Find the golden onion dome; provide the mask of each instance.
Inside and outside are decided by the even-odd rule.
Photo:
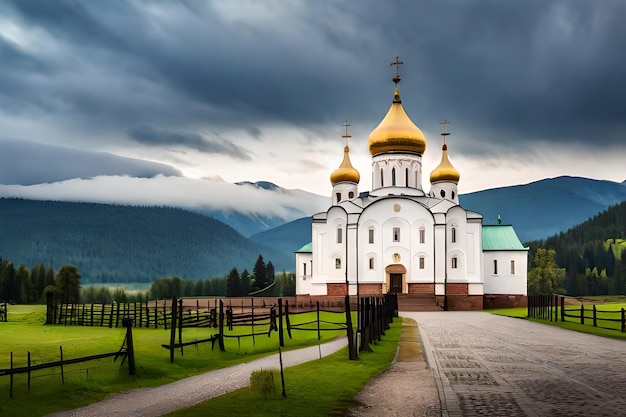
[[[360,180],[360,174],[351,164],[349,156],[349,147],[346,145],[344,148],[344,157],[340,167],[333,171],[330,176],[330,181],[333,186],[340,182],[347,182],[345,181],[356,183],[358,184]]]
[[[439,165],[436,169],[431,172],[430,177],[430,182],[433,183],[440,181],[449,181],[453,182],[458,183],[460,177],[460,173],[455,169],[451,163],[448,158],[447,146],[444,142],[442,149],[442,156],[441,161]]]
[[[368,143],[369,149],[372,156],[388,152],[407,152],[423,154],[426,148],[426,142],[425,137],[421,130],[412,122],[406,113],[402,105],[397,86],[396,87],[392,104],[386,115],[377,127],[370,133]]]

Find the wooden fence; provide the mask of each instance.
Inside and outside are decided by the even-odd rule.
[[[291,313],[289,300],[275,299],[276,303],[272,305],[262,304],[255,304],[255,299],[250,299],[250,304],[225,305],[223,300],[219,300],[219,305],[213,316],[217,320],[211,324],[218,332],[209,338],[187,342],[183,341],[182,327],[185,327],[182,299],[173,299],[170,305],[174,306],[171,312],[170,343],[161,345],[170,351],[170,361],[174,362],[174,351],[179,349],[182,356],[184,347],[211,342],[213,349],[217,341],[221,350],[225,351],[224,338],[235,338],[239,341],[243,338],[251,337],[254,343],[255,337],[269,335],[275,330],[278,334],[280,347],[285,347],[285,328],[290,339],[292,331],[316,331],[319,341],[323,331],[345,330],[349,341],[350,359],[357,359],[357,342],[361,350],[366,349],[376,340],[380,340],[397,314],[397,301],[393,295],[382,297],[366,297],[358,299],[347,295],[344,300],[344,308],[339,310],[335,304],[322,309],[319,301],[307,309],[300,305]],[[316,312],[316,319],[305,323],[291,324],[290,315]],[[358,341],[354,339],[354,331],[352,322],[351,309],[353,305],[358,308]],[[329,321],[320,319],[320,311],[345,316],[345,320]],[[237,326],[248,326],[251,332],[244,334],[228,334]]]
[[[618,310],[611,310],[595,304],[587,304],[571,297],[567,297],[560,295],[553,294],[551,295],[540,295],[528,296],[528,317],[556,322],[561,321],[577,322],[583,325],[591,325],[595,327],[619,331],[626,333],[626,310],[622,307]],[[574,304],[568,304],[566,300],[577,300]]]
[[[57,304],[49,298],[47,303],[46,324],[76,325],[83,326],[96,326],[114,328],[120,328],[123,318],[132,318],[135,327],[163,328],[168,330],[172,325],[172,300],[153,300],[144,302],[126,303],[96,304]],[[209,299],[201,300],[197,299],[187,303],[180,311],[184,327],[208,327],[216,322],[216,311],[217,299]]]
[[[121,365],[128,359],[129,375],[136,375],[134,348],[132,334],[132,321],[129,319],[125,319],[123,324],[127,331],[123,343],[118,351],[99,354],[70,359],[64,358],[62,345],[59,347],[60,353],[60,357],[59,361],[45,363],[33,365],[31,362],[31,354],[28,350],[27,357],[27,365],[22,367],[14,367],[13,356],[13,352],[10,353],[10,367],[6,369],[0,369],[0,377],[5,376],[10,376],[9,391],[9,397],[13,399],[14,375],[27,373],[27,381],[28,391],[30,391],[31,385],[31,375],[33,372],[45,369],[59,367],[62,383],[65,382],[64,366],[72,364],[101,359],[109,357],[114,357],[114,361],[121,357],[122,358]]]

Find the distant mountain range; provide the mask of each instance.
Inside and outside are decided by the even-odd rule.
[[[0,257],[31,268],[41,262],[56,269],[65,264],[77,265],[85,283],[107,283],[150,282],[160,277],[177,276],[190,279],[224,277],[233,266],[242,271],[245,267],[251,271],[259,255],[263,255],[265,262],[272,261],[276,271],[293,268],[293,256],[270,247],[264,247],[243,236],[231,227],[210,217],[176,208],[152,207],[139,207],[85,203],[77,203],[7,199],[0,198]]]
[[[187,210],[176,208],[142,206],[41,201],[0,197],[0,257],[32,267],[41,261],[56,268],[67,263],[76,264],[89,282],[126,282],[149,281],[160,277],[174,275],[192,279],[224,275],[234,266],[241,270],[252,267],[259,254],[274,264],[276,271],[294,269],[293,252],[311,241],[311,214],[325,210],[330,202],[328,198],[298,190],[286,190],[267,182],[235,184],[217,183],[223,195],[215,194],[215,204],[190,205]],[[513,224],[522,241],[542,239],[579,224],[610,206],[626,200],[626,183],[571,177],[557,177],[522,185],[498,188],[461,195],[461,206],[484,215],[484,224],[495,224],[500,214],[504,223]],[[179,177],[163,177],[149,181],[187,181]],[[232,197],[225,193],[237,192],[237,199],[222,205],[217,204]]]
[[[463,208],[483,214],[483,224],[496,224],[500,214],[503,223],[513,225],[521,241],[525,242],[544,238],[568,229],[583,222],[612,205],[620,203],[626,199],[626,181],[621,183],[577,177],[562,176],[542,180],[523,185],[497,188],[461,195],[460,202]]]

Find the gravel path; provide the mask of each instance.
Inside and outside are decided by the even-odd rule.
[[[599,337],[518,319],[497,316],[482,312],[443,312],[433,313],[422,312],[402,314],[417,321],[425,351],[435,376],[442,399],[443,416],[611,416],[626,415],[626,341]]]
[[[262,369],[280,369],[278,353],[267,357],[230,367],[209,372],[158,387],[138,389],[114,395],[103,401],[82,408],[51,414],[50,417],[79,417],[144,416],[148,417],[159,416],[180,409],[192,406],[198,403],[238,389],[248,385],[251,371]],[[318,359],[321,355],[326,356],[335,352],[347,345],[347,338],[342,338],[317,346],[291,351],[283,352],[283,366],[287,367]]]

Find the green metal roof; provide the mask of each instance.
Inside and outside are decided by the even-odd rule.
[[[515,231],[511,225],[482,225],[482,245],[484,251],[495,250],[529,250],[525,248],[520,241]]]
[[[305,245],[295,252],[296,253],[312,253],[312,242],[309,243]]]

